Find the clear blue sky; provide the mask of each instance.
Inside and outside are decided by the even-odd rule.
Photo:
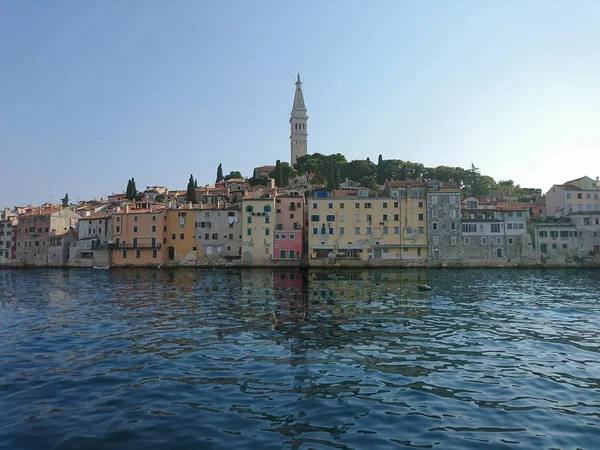
[[[217,165],[249,175],[255,166],[289,159],[289,115],[293,99],[295,74],[300,71],[308,110],[309,153],[343,153],[348,158],[395,158],[433,165],[470,166],[471,162],[496,179],[512,179],[523,186],[544,188],[586,174],[595,178],[600,172],[600,3],[596,1],[459,0],[405,1],[199,1],[195,0],[159,1],[5,1],[0,2],[0,205],[34,204],[58,199],[68,192],[72,201],[124,191],[129,177],[135,176],[138,188],[156,184],[184,190],[190,173],[202,184],[214,182]]]

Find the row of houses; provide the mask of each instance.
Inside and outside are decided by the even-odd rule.
[[[596,261],[600,251],[600,188],[594,180],[584,177],[552,188],[546,195],[552,215],[543,202],[521,203],[509,196],[464,197],[460,187],[455,183],[413,180],[388,182],[375,192],[355,185],[345,189],[332,190],[319,186],[276,188],[272,185],[250,187],[244,179],[196,189],[197,203],[181,202],[179,195],[158,186],[151,186],[134,202],[117,193],[104,201],[87,202],[76,207],[64,207],[48,204],[0,212],[0,264],[96,267],[121,266],[202,265],[240,264],[250,266],[275,265],[455,265],[467,262],[474,264],[543,263],[565,264],[587,260]],[[565,206],[555,209],[556,198],[561,198]],[[566,207],[573,200],[582,201],[581,206]],[[155,202],[161,194],[165,203]]]

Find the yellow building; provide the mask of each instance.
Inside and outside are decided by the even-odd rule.
[[[308,233],[310,261],[333,257],[337,259],[382,260],[425,260],[427,256],[425,189],[419,196],[409,187],[404,187],[405,197],[368,197],[368,190],[358,190],[357,196],[329,197],[327,190],[315,190],[312,197],[308,202]]]
[[[248,195],[244,197],[241,203],[242,207],[242,263],[247,264],[260,265],[266,263],[272,258],[273,252],[273,240],[276,221],[276,203],[275,205],[276,194],[267,188],[256,186]]]
[[[196,219],[198,207],[187,207],[168,209],[166,212],[166,219],[164,243],[167,248],[167,256],[169,261],[194,261],[198,259],[201,254],[200,244],[196,243]]]

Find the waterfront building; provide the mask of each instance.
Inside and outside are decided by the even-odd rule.
[[[302,257],[303,251],[304,224],[305,220],[305,200],[302,192],[288,190],[286,194],[278,194],[276,198],[276,223],[274,235],[274,244],[273,259],[282,260],[298,260]]]
[[[290,164],[293,167],[299,157],[307,155],[307,125],[308,117],[303,95],[300,78],[298,73],[294,98],[293,107],[290,116],[290,135],[291,155]]]
[[[188,204],[177,208],[168,208],[165,213],[166,216],[163,241],[167,248],[167,261],[194,262],[198,260],[201,253],[200,246],[196,240],[196,224],[198,205]]]
[[[427,226],[428,260],[431,263],[454,261],[459,261],[462,257],[461,226],[461,187],[454,183],[432,181],[428,183],[427,196]]]
[[[245,198],[241,201],[242,213],[242,263],[247,264],[262,265],[268,262],[272,258],[273,252],[273,238],[275,227],[276,194],[275,191],[259,186],[255,186]]]
[[[226,204],[220,203],[215,205],[203,205],[196,213],[196,241],[204,256],[220,256],[229,260],[233,259],[237,259],[241,258],[242,236],[241,204]]]
[[[77,222],[81,217],[70,208],[55,206],[44,206],[32,208],[18,217],[16,246],[16,258],[19,263],[30,265],[53,265],[68,258],[69,251],[63,252],[63,242],[74,239],[74,233],[68,233],[75,229]]]
[[[366,189],[359,189],[356,196],[333,197],[328,189],[313,189],[313,196],[308,202],[308,244],[311,263],[330,258],[365,260],[404,260],[421,261],[425,259],[427,242],[426,231],[426,214],[424,188],[419,182],[395,186],[395,197],[370,197]]]
[[[15,259],[15,243],[16,245],[15,233],[18,222],[18,217],[16,212],[11,212],[9,208],[6,208],[2,211],[0,211],[0,265],[9,263]]]
[[[130,265],[139,266],[158,265],[167,259],[166,240],[166,218],[165,207],[161,206],[149,205],[149,208],[131,208],[128,204],[124,208],[113,212],[113,243],[111,247],[111,260],[113,265],[118,266]]]
[[[105,267],[110,266],[110,251],[107,246],[112,243],[112,234],[113,230],[112,221],[112,213],[105,211],[101,211],[80,218],[77,223],[77,239],[69,249],[70,255],[69,259],[70,265],[84,267],[91,267],[96,266]]]
[[[573,262],[574,259],[591,257],[596,259],[600,253],[600,213],[596,212],[584,213],[574,213],[568,217],[538,219],[531,224],[534,246],[540,253],[543,259],[551,263],[562,264]]]
[[[596,181],[589,177],[586,176],[569,181],[561,185],[553,185],[546,194],[546,217],[563,217],[575,212],[600,212],[600,187]]]

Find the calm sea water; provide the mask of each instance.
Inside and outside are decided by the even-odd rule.
[[[289,448],[296,449],[394,448],[491,449],[600,449],[600,271],[339,271],[335,273],[251,270],[179,270],[174,272],[151,270],[0,270],[0,449],[136,449]],[[416,290],[424,282],[434,287],[429,293]]]

